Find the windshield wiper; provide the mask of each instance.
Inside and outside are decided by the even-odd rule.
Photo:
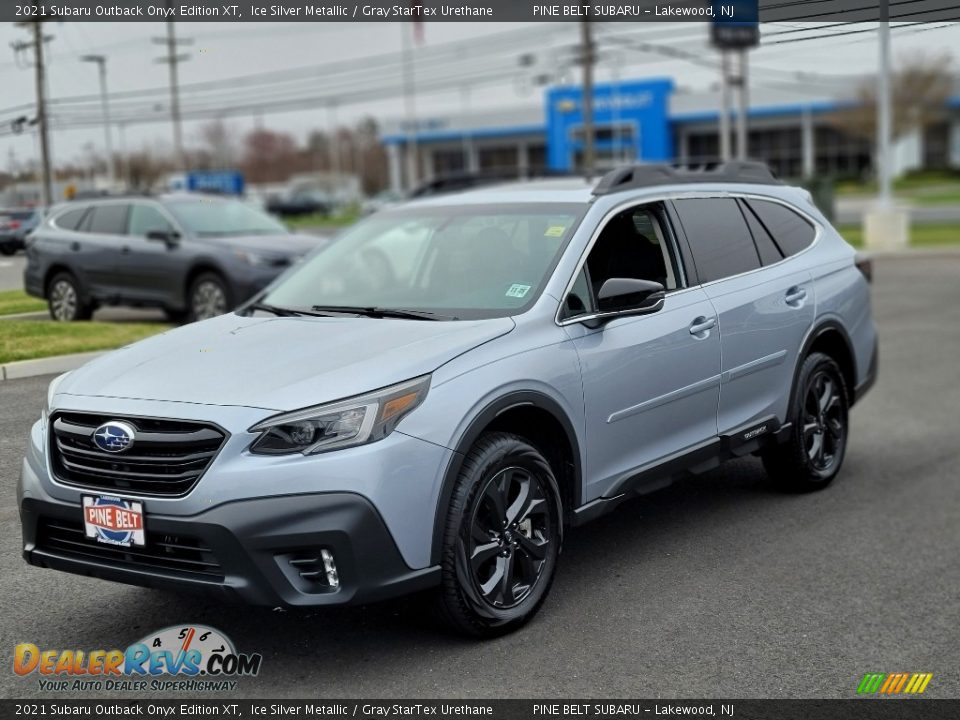
[[[271,313],[280,317],[291,317],[312,314],[301,310],[292,309],[279,307],[262,303],[255,303],[250,305],[249,305],[247,309],[257,311],[257,310]]]
[[[457,320],[458,318],[453,316],[441,315],[427,311],[374,307],[313,305],[311,309],[318,312],[326,312],[352,314],[376,318],[390,318],[424,320],[436,321],[442,319]]]

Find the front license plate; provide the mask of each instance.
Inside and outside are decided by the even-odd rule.
[[[106,544],[128,547],[145,545],[143,503],[110,496],[82,496],[85,536]]]

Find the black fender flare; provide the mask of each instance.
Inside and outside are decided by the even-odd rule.
[[[821,336],[827,332],[837,331],[846,346],[852,364],[853,378],[853,385],[847,389],[850,407],[853,403],[855,388],[858,376],[857,359],[850,337],[844,326],[838,321],[834,319],[826,319],[816,324],[808,334],[797,356],[789,395],[788,416],[784,421],[789,422],[800,373],[804,361],[808,356],[813,345]]]
[[[431,553],[431,564],[437,565],[440,561],[446,512],[466,454],[488,425],[498,416],[509,410],[523,406],[533,406],[547,412],[555,418],[564,430],[573,453],[574,495],[576,507],[582,504],[582,474],[580,446],[573,424],[561,406],[552,398],[542,392],[521,390],[510,392],[489,403],[471,422],[458,440],[445,470],[434,513]],[[563,508],[567,513],[574,508]]]

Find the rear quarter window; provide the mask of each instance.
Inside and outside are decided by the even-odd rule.
[[[816,229],[812,224],[796,212],[779,203],[754,199],[747,199],[746,203],[772,237],[786,257],[796,254],[811,245],[816,235]]]
[[[735,200],[731,198],[691,198],[675,200],[674,204],[691,248],[697,272],[702,283],[713,281],[750,271],[762,266],[751,234],[743,215]]]
[[[83,218],[87,211],[87,207],[80,207],[67,210],[56,217],[53,222],[56,227],[67,230],[77,230]]]

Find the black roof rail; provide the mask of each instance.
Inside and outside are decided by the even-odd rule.
[[[593,191],[593,195],[603,195],[626,190],[672,184],[709,182],[714,183],[739,183],[777,185],[782,184],[766,164],[758,161],[730,161],[723,163],[709,163],[691,166],[664,164],[643,164],[620,168],[612,171],[603,176]]]

